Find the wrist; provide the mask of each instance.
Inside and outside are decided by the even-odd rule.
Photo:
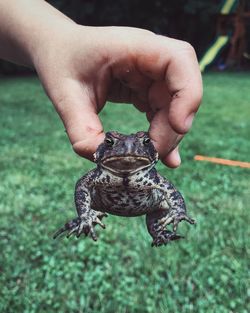
[[[61,56],[65,56],[66,52],[69,47],[67,47],[67,40],[64,38],[72,38],[74,33],[77,28],[77,24],[70,20],[63,20],[52,23],[50,27],[39,28],[39,33],[35,34],[27,46],[27,53],[31,64],[37,71],[40,66],[50,60],[54,62],[56,57],[57,60],[61,58]]]
[[[0,50],[0,57],[12,62],[31,67],[34,65],[34,59],[41,46],[48,44],[52,41],[56,34],[63,31],[64,25],[71,25],[75,23],[45,1],[39,0],[12,0],[4,1],[0,0],[0,39],[1,43]]]

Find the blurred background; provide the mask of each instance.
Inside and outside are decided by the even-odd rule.
[[[250,77],[249,72],[250,46],[250,1],[227,0],[223,1],[165,0],[148,1],[136,0],[91,0],[56,0],[48,1],[80,24],[97,26],[112,25],[131,26],[145,28],[160,34],[188,41],[193,45],[197,53],[203,75],[204,89],[203,101],[191,130],[180,145],[182,164],[177,170],[168,169],[159,162],[157,169],[162,175],[171,180],[184,196],[190,216],[197,220],[196,228],[181,222],[178,232],[186,238],[160,248],[151,248],[151,239],[147,232],[144,217],[126,218],[111,216],[105,219],[106,229],[97,228],[98,242],[94,243],[87,237],[52,240],[53,233],[67,221],[75,217],[73,194],[75,182],[95,165],[73,153],[62,124],[45,94],[36,76],[27,69],[0,60],[0,262],[0,312],[47,313],[53,312],[98,313],[250,313],[250,227],[250,191],[249,168],[194,161],[195,154],[250,163]],[[105,130],[116,130],[127,134],[148,128],[148,123],[144,115],[129,105],[108,103],[100,114]]]

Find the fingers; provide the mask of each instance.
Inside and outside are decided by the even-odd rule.
[[[160,83],[154,84],[151,89],[149,95],[149,99],[152,108],[150,112],[147,112],[147,117],[150,123],[149,133],[151,138],[160,157],[163,163],[172,168],[178,167],[180,165],[181,161],[178,150],[178,145],[183,136],[175,132],[169,122],[169,116],[168,114],[171,98],[165,85],[163,81]]]
[[[154,144],[156,149],[159,153],[160,158],[162,162],[166,165],[171,168],[175,168],[181,165],[181,161],[181,157],[180,157],[178,144],[184,136],[179,134],[175,133],[169,123],[162,124],[161,122],[157,123],[157,119],[153,122],[151,124],[149,132]],[[164,119],[167,115],[159,111],[159,115],[162,115]],[[157,125],[154,127],[155,123]],[[159,117],[159,121],[161,120]]]
[[[161,160],[168,166],[174,168],[179,166],[181,162],[178,150],[178,144],[183,136],[176,133],[172,128],[168,120],[168,112],[167,108],[163,108],[155,113],[152,118],[150,122],[150,126],[149,131],[150,136],[153,141],[155,147],[159,154]]]
[[[141,73],[140,72],[133,63],[129,62],[129,56],[123,56],[122,60],[117,65],[116,63],[112,65],[112,88],[110,88],[108,95],[108,99],[114,102],[132,103],[136,106],[139,111],[145,112],[149,110],[148,97],[148,90],[152,83],[152,80]]]
[[[188,44],[182,42],[174,55],[171,56],[169,63],[167,67],[165,79],[171,98],[169,109],[169,122],[175,131],[180,134],[185,134],[190,129],[195,114],[200,104],[202,96],[202,80],[196,56],[193,48]]]
[[[202,96],[202,80],[195,52],[191,45],[185,42],[161,36],[151,35],[151,45],[146,47],[144,42],[142,45],[141,50],[137,52],[137,66],[140,72],[157,82],[164,82],[165,87],[168,92],[170,99],[166,98],[166,94],[158,94],[159,99],[164,97],[165,101],[169,103],[169,109],[168,113],[169,117],[169,122],[172,127],[177,133],[182,134],[186,133],[191,126],[194,115],[198,109]],[[156,98],[155,101],[151,102],[154,106],[159,104]]]
[[[58,85],[50,96],[54,105],[64,124],[68,136],[75,152],[91,160],[93,159],[93,154],[96,150],[97,146],[103,141],[104,135],[101,123],[96,112],[94,95],[78,81],[70,80],[64,80],[63,83]]]
[[[202,93],[202,81],[196,56],[194,50],[188,43],[160,36],[151,37],[152,45],[147,49],[145,48],[143,53],[141,53],[137,60],[137,64],[140,71],[149,77],[154,80],[149,89],[148,96],[149,105],[151,110],[147,112],[147,116],[150,122],[150,127],[149,131],[151,136],[163,162],[170,167],[176,167],[180,165],[180,158],[178,149],[175,149],[185,133],[190,129],[195,114],[201,101]]]
[[[181,165],[181,160],[179,152],[178,145],[174,150],[167,154],[165,158],[162,159],[162,162],[166,165],[171,168],[176,168]]]
[[[55,66],[56,62],[55,55],[52,63],[44,69],[40,66],[38,72],[49,95],[64,123],[67,133],[75,151],[82,156],[91,159],[97,147],[104,138],[102,126],[97,114],[108,98],[116,102],[132,102],[141,111],[146,112],[150,120],[150,135],[164,163],[171,167],[175,167],[180,164],[180,160],[177,147],[179,141],[191,126],[194,115],[198,108],[202,93],[201,78],[197,61],[193,48],[187,43],[157,35],[149,32],[136,29],[124,28],[102,28],[103,36],[99,36],[99,30],[91,28],[79,28],[71,44],[76,47],[67,55],[65,62],[59,63]],[[86,42],[77,48],[79,42],[83,42],[88,38],[96,38],[94,49],[92,40]],[[48,71],[52,71],[53,81],[48,81]],[[88,60],[87,64],[83,64],[83,60]],[[54,82],[56,76],[59,81]],[[80,31],[82,36],[77,37]],[[90,32],[87,37],[85,32]]]

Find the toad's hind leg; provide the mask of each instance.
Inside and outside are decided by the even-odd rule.
[[[162,218],[166,217],[168,213],[168,211],[164,210],[159,210],[154,212],[146,214],[146,220],[147,228],[149,233],[152,237],[153,239],[152,246],[158,246],[165,245],[171,241],[183,238],[183,236],[181,236],[172,231],[166,230],[165,226],[162,223]]]

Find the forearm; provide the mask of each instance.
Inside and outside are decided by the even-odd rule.
[[[28,66],[33,67],[39,46],[48,44],[53,40],[54,36],[58,36],[59,32],[63,32],[65,27],[74,22],[43,0],[0,0],[0,58],[16,63]]]

